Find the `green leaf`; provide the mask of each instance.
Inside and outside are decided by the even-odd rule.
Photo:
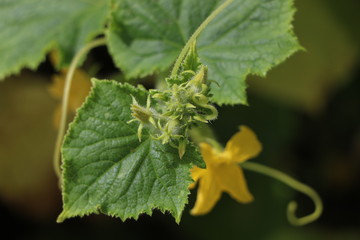
[[[300,48],[296,38],[293,34],[291,22],[294,15],[293,0],[236,0],[211,22],[198,39],[198,52],[203,63],[209,67],[209,80],[215,80],[220,86],[212,84],[213,100],[220,104],[246,104],[246,86],[245,79],[247,75],[252,74],[264,76],[269,69],[283,61]],[[117,9],[114,13],[112,25],[107,33],[110,50],[117,65],[124,71],[128,78],[143,76],[156,72],[167,70],[171,66],[189,37],[212,11],[224,1],[217,0],[115,0]]]
[[[179,223],[189,193],[188,186],[192,181],[189,170],[195,164],[205,167],[199,153],[194,147],[188,146],[185,154],[180,161],[177,149],[152,139],[144,132],[142,136],[142,142],[139,142],[137,134],[138,123],[126,123],[132,119],[130,108],[132,102],[131,95],[135,97],[139,103],[145,105],[147,96],[147,91],[111,81],[105,81],[93,80],[94,86],[90,95],[80,109],[65,138],[62,150],[63,158],[63,195],[64,209],[58,219],[59,223],[70,217],[87,215],[91,213],[104,213],[108,215],[119,217],[123,220],[130,218],[138,219],[139,214],[145,213],[151,215],[153,209],[158,207],[162,212],[169,211]]]
[[[103,30],[108,11],[109,4],[107,0],[100,1],[86,0],[77,1],[73,0],[52,1],[46,0],[1,0],[0,5],[0,79],[12,74],[17,73],[24,67],[35,69],[45,58],[45,54],[52,49],[58,49],[60,54],[60,64],[65,65],[69,63],[76,52]]]
[[[322,0],[316,1],[310,0],[303,0],[295,2],[298,10],[297,16],[294,24],[297,34],[301,39],[302,45],[308,50],[305,52],[300,52],[274,70],[270,71],[266,78],[266,81],[255,81],[258,79],[251,79],[250,86],[254,93],[267,99],[287,105],[312,114],[317,114],[327,106],[328,101],[338,89],[342,87],[351,79],[352,69],[355,65],[359,49],[357,42],[352,39],[348,28],[343,25],[339,21],[328,8],[328,0]],[[345,4],[344,2],[339,2],[339,6]]]

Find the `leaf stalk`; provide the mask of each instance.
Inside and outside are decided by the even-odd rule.
[[[106,44],[106,38],[99,38],[87,44],[82,48],[78,51],[72,60],[66,75],[64,88],[63,92],[62,103],[60,123],[58,132],[56,140],[54,153],[53,156],[53,165],[56,176],[61,180],[61,167],[60,169],[61,161],[61,147],[65,131],[67,119],[67,115],[69,98],[71,86],[73,78],[76,68],[83,56],[87,54],[90,50],[96,47],[101,46]]]
[[[201,24],[192,35],[189,39],[184,47],[180,53],[175,63],[171,73],[171,77],[177,76],[176,75],[180,67],[182,61],[186,55],[192,45],[200,34],[214,18],[220,14],[227,6],[233,2],[233,0],[227,0],[223,3],[210,14]]]

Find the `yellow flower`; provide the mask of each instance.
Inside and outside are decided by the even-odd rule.
[[[91,86],[90,78],[88,74],[84,71],[80,69],[76,69],[74,75],[69,97],[68,113],[74,113],[82,104],[89,93]],[[60,73],[52,77],[52,83],[48,90],[52,96],[56,99],[61,100],[62,99],[65,82],[66,75],[67,73],[67,69],[63,69]],[[54,124],[55,128],[58,128],[61,114],[61,104],[59,104],[55,110],[54,117]]]
[[[262,149],[261,144],[254,133],[247,126],[241,126],[240,131],[233,136],[227,143],[224,151],[220,152],[207,143],[201,143],[200,146],[202,155],[207,167],[206,169],[201,169],[195,166],[191,171],[191,175],[195,182],[190,187],[192,189],[199,180],[199,187],[197,195],[197,199],[194,207],[191,211],[191,215],[201,215],[210,212],[218,200],[220,199],[222,192],[226,192],[230,194],[230,196],[239,202],[244,203],[248,203],[252,201],[253,197],[249,191],[242,170],[238,164],[243,162],[258,155]]]
[[[74,73],[70,91],[67,112],[67,114],[71,113],[75,113],[77,109],[81,106],[85,99],[88,95],[91,87],[90,76],[83,69],[77,68]],[[68,68],[62,68],[59,73],[52,76],[52,83],[49,87],[48,90],[51,96],[56,99],[61,101],[62,100],[65,83],[66,76],[68,72]],[[59,128],[62,108],[61,102],[56,108],[54,114],[53,120],[53,124],[55,128]],[[54,50],[49,55],[51,63],[55,66],[59,64],[60,60],[60,56],[58,51]]]

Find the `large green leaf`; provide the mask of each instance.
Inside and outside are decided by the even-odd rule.
[[[326,107],[327,102],[336,90],[342,87],[348,81],[352,79],[348,76],[353,74],[352,69],[356,62],[356,58],[359,52],[359,46],[351,39],[349,29],[342,25],[328,8],[328,0],[303,0],[295,2],[298,11],[294,26],[303,46],[308,50],[297,54],[290,59],[269,73],[264,81],[257,81],[257,79],[251,79],[249,87],[261,96],[296,108],[314,114],[320,111]],[[339,3],[339,8],[344,2]]]
[[[49,0],[0,0],[0,7],[0,80],[8,75],[19,72],[21,68],[27,67],[34,70],[44,58],[46,53],[50,50],[56,48],[60,50],[60,56],[62,64],[66,64],[70,62],[75,53],[85,44],[95,36],[103,31],[109,5],[108,0],[95,1],[91,0],[63,0],[59,1]]]
[[[299,47],[297,40],[293,34],[291,22],[294,15],[293,0],[234,0],[234,2],[212,21],[200,36],[198,40],[198,51],[203,63],[209,67],[209,79],[214,80],[221,86],[212,83],[213,100],[220,104],[234,104],[241,103],[246,104],[246,86],[245,79],[248,74],[254,74],[264,76],[269,69],[278,64],[295,52]],[[114,19],[107,34],[110,50],[117,65],[124,71],[128,78],[143,76],[158,71],[164,71],[170,67],[189,37],[212,11],[224,1],[213,0],[115,0]]]
[[[189,171],[193,164],[203,165],[200,155],[194,147],[188,146],[185,154],[180,161],[177,149],[152,139],[144,132],[142,136],[142,142],[139,142],[137,134],[138,123],[126,123],[132,119],[130,108],[132,102],[131,95],[135,97],[140,104],[145,104],[148,92],[127,85],[119,84],[113,81],[104,81],[93,80],[94,86],[90,95],[79,111],[66,136],[62,150],[63,158],[63,193],[64,209],[58,219],[60,222],[67,218],[101,212],[113,216],[117,216],[124,220],[128,218],[138,218],[139,214],[144,213],[151,214],[153,208],[159,208],[162,212],[169,211],[179,223],[189,193],[188,186],[192,182]]]

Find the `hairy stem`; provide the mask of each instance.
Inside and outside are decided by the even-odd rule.
[[[297,208],[297,204],[295,201],[291,201],[288,205],[287,212],[287,216],[290,223],[295,226],[302,226],[310,223],[318,219],[322,213],[323,207],[322,201],[320,197],[315,190],[308,186],[302,183],[279,171],[263,165],[256,163],[250,162],[246,162],[241,164],[242,168],[263,174],[278,180],[289,186],[294,189],[306,195],[311,198],[315,205],[315,209],[314,212],[306,216],[300,218],[296,217],[295,212]]]
[[[67,119],[67,111],[71,85],[75,70],[82,57],[88,53],[92,49],[99,46],[107,44],[105,38],[101,38],[93,41],[89,43],[79,50],[72,60],[66,75],[64,88],[63,93],[62,101],[61,116],[59,128],[56,141],[53,159],[54,170],[56,174],[59,179],[61,178],[60,159],[61,159],[60,155],[61,147],[65,131]]]
[[[180,53],[175,63],[171,73],[171,77],[174,77],[177,73],[181,64],[182,61],[193,43],[197,38],[200,34],[214,18],[230,4],[234,1],[232,0],[227,0],[223,3],[208,16],[196,30],[190,38]]]

